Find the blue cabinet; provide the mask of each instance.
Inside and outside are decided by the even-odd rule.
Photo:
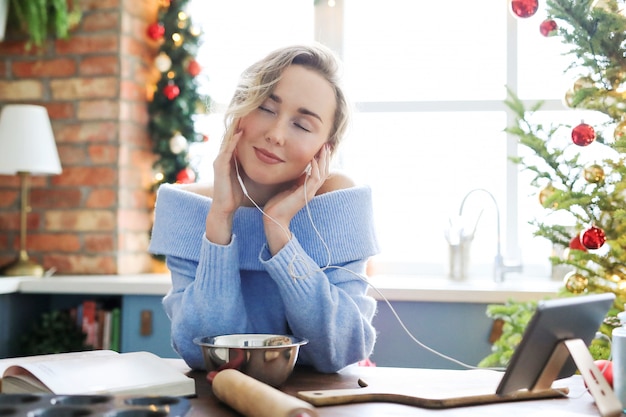
[[[493,322],[486,314],[487,303],[426,302],[416,301],[414,302],[391,302],[393,308],[412,335],[420,342],[432,349],[470,366],[476,366],[478,362],[491,353],[491,345],[488,340],[490,335]],[[377,331],[377,340],[371,360],[379,366],[450,369],[465,369],[461,365],[440,356],[417,344],[404,330],[387,304],[379,300],[377,314],[374,318],[373,323]]]
[[[79,294],[72,293],[36,294],[13,293],[9,294],[0,294],[0,317],[2,321],[0,328],[0,358],[24,355],[18,349],[17,342],[40,318],[42,313],[56,309],[64,309],[77,306],[87,299],[104,300],[119,305],[121,312],[120,334],[121,352],[138,351],[148,351],[165,358],[179,358],[170,345],[170,322],[164,311],[161,302],[163,296],[159,295]]]
[[[161,357],[168,358],[178,358],[178,356],[171,346],[170,339],[170,321],[165,313],[161,303],[162,296],[140,295],[124,295],[122,298],[122,309],[121,348],[123,352],[134,351],[149,351]]]
[[[87,299],[106,299],[119,305],[121,310],[121,352],[148,351],[165,358],[179,358],[170,343],[170,322],[162,306],[162,295],[122,294],[77,294],[73,293],[37,294],[12,293],[0,295],[0,316],[2,320],[0,327],[0,358],[21,355],[16,349],[15,341],[30,328],[44,311],[75,306]],[[475,365],[492,351],[488,339],[493,321],[486,316],[487,303],[427,302],[418,301],[406,302],[395,301],[391,304],[408,329],[420,342],[446,355],[470,365]],[[405,332],[387,304],[379,300],[378,312],[373,322],[378,334],[376,345],[371,359],[379,366],[460,369],[459,365],[440,357],[415,343]]]

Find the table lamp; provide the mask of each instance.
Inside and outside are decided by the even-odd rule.
[[[0,270],[0,275],[9,276],[43,276],[44,270],[42,266],[29,259],[26,248],[27,214],[30,210],[28,199],[29,195],[29,181],[31,175],[47,175],[58,174],[62,171],[50,121],[45,107],[33,105],[21,105],[5,105],[0,115],[0,174],[11,175],[19,175],[21,183],[20,241],[20,251],[17,260]]]

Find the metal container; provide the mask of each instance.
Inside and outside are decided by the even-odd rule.
[[[298,355],[300,346],[307,344],[308,340],[293,336],[269,334],[231,334],[227,335],[210,336],[195,338],[194,343],[200,346],[206,368],[209,373],[227,369],[236,369],[249,376],[275,387],[282,385],[293,371]]]

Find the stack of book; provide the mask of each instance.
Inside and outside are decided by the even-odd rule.
[[[77,325],[83,332],[86,335],[85,344],[95,349],[103,349],[107,350],[120,351],[120,324],[121,320],[119,307],[109,307],[99,301],[91,299],[86,299],[75,307],[70,309],[70,316],[75,320]]]

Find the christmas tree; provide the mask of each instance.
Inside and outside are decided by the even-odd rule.
[[[544,36],[558,36],[568,49],[567,54],[573,61],[563,72],[576,74],[577,79],[564,95],[564,103],[572,109],[598,112],[598,124],[579,123],[574,125],[554,122],[549,125],[533,122],[534,113],[541,109],[541,102],[527,109],[519,98],[510,90],[506,103],[516,116],[515,123],[505,130],[518,138],[518,143],[529,152],[522,156],[511,157],[512,161],[531,174],[531,184],[537,187],[539,200],[547,215],[533,221],[536,235],[547,239],[555,245],[566,248],[562,255],[549,258],[554,265],[564,265],[573,269],[564,277],[564,287],[558,296],[571,296],[594,292],[612,292],[616,294],[616,305],[609,311],[600,331],[608,336],[616,323],[615,317],[626,301],[626,169],[623,164],[626,147],[626,14],[616,0],[546,0],[546,17],[539,29]],[[507,366],[537,303],[519,303],[511,301],[503,305],[489,305],[487,316],[503,322],[502,334],[493,346],[493,353],[480,362],[480,366]],[[511,11],[521,19],[533,15],[538,9],[538,0],[511,0]],[[594,359],[609,358],[610,345],[599,338],[589,347]],[[584,163],[585,153],[593,143],[604,148],[602,160]],[[549,221],[553,213],[566,214],[568,224]]]
[[[197,170],[192,166],[189,155],[189,147],[190,143],[206,141],[208,137],[196,131],[194,118],[196,114],[205,113],[209,105],[209,97],[199,94],[197,78],[201,71],[201,67],[195,58],[201,41],[201,32],[193,23],[190,17],[184,10],[189,0],[161,0],[157,21],[149,25],[147,33],[150,38],[160,43],[159,52],[154,61],[156,68],[161,75],[154,88],[153,95],[148,105],[150,118],[149,125],[149,133],[153,143],[153,151],[159,156],[154,165],[155,177],[154,186],[155,190],[162,183],[185,183],[196,182]]]
[[[548,23],[570,48],[568,54],[574,59],[567,71],[575,70],[580,76],[565,96],[565,102],[570,108],[596,111],[603,114],[601,125],[590,125],[582,121],[575,126],[554,123],[549,126],[531,123],[532,114],[541,108],[541,102],[528,110],[511,91],[506,103],[516,114],[516,123],[505,130],[519,138],[519,143],[532,151],[530,156],[510,158],[524,169],[533,173],[532,184],[539,188],[539,201],[547,212],[567,212],[573,224],[563,225],[535,220],[536,234],[566,248],[563,256],[554,256],[550,259],[554,265],[569,265],[574,269],[565,279],[566,290],[575,293],[610,290],[621,296],[626,295],[626,171],[623,154],[626,149],[626,17],[622,15],[615,0],[596,1],[586,0],[547,0],[547,17],[542,25]],[[601,161],[583,164],[585,148],[593,142],[607,148]],[[559,147],[563,137],[570,139],[567,146]]]

